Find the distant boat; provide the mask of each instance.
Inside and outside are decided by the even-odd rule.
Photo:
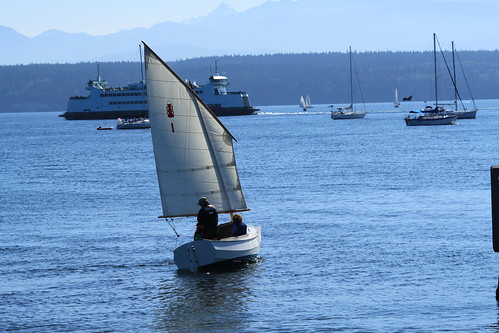
[[[438,101],[437,69],[436,52],[436,35],[434,32],[433,36],[434,50],[433,54],[434,70],[434,77],[435,99],[435,107],[427,106],[424,110],[412,111],[404,118],[405,122],[407,126],[421,126],[444,125],[451,125],[455,123],[457,118],[457,115],[453,113],[448,113],[444,108],[439,106]]]
[[[300,96],[299,103],[299,107],[302,108],[303,111],[307,111],[307,107],[305,99],[303,96]]]
[[[147,118],[140,118],[124,119],[118,118],[116,129],[139,129],[150,128],[150,120]]]
[[[303,111],[307,111],[308,108],[313,108],[313,106],[311,104],[309,95],[306,95],[306,97],[302,96],[300,98],[299,103],[299,107],[303,109]]]
[[[204,196],[216,207],[219,213],[234,213],[248,210],[241,186],[235,160],[233,145],[234,138],[224,125],[189,85],[180,78],[163,60],[144,44],[146,76],[153,147],[163,211],[163,218],[172,220],[179,217],[196,216],[199,208],[196,204],[199,198]],[[196,240],[185,243],[174,250],[174,261],[179,270],[197,271],[199,269],[222,265],[231,265],[249,261],[259,254],[261,239],[261,227],[248,225],[246,234],[239,236],[229,236],[218,234],[218,238]]]
[[[313,108],[313,106],[311,102],[310,96],[307,94],[305,98],[305,101],[307,108]]]
[[[352,61],[352,54],[351,47],[349,47],[349,52],[350,74],[350,100],[351,104],[346,107],[338,107],[336,111],[331,111],[331,118],[335,120],[338,119],[355,119],[364,118],[367,112],[356,112],[354,109],[354,103],[353,84]]]
[[[395,88],[394,104],[395,109],[396,108],[400,107],[400,103],[398,97],[398,90],[399,89]]]
[[[218,62],[215,60],[215,73],[209,77],[209,81],[207,84],[199,86],[194,82],[188,81],[191,86],[199,97],[206,103],[216,116],[228,116],[251,115],[260,110],[251,105],[248,93],[241,91],[228,91],[227,88],[229,85],[228,77],[218,73]]]
[[[461,62],[459,61],[466,84],[473,103],[473,108],[467,109],[462,102],[460,95],[457,88],[457,81],[455,61],[455,56],[457,53],[454,46],[454,42],[452,40],[452,46],[453,68],[453,75],[452,80],[453,78],[454,92],[454,111],[457,115],[457,119],[475,119],[478,110],[477,108],[465,75]],[[459,109],[458,104],[458,98],[460,102],[461,100],[462,108],[463,109]]]
[[[100,126],[96,128],[98,129],[96,130],[111,130],[114,128],[112,127],[104,127]]]
[[[59,116],[69,120],[109,119],[126,118],[143,118],[148,117],[148,106],[146,86],[143,80],[137,83],[131,83],[126,86],[114,88],[110,87],[108,83],[100,77],[99,66],[97,66],[97,79],[88,81],[86,89],[90,92],[88,96],[71,96],[68,102],[67,111]],[[229,84],[227,76],[221,75],[216,71],[209,79],[209,83],[201,86],[191,83],[192,87],[217,116],[248,115],[254,114],[258,109],[252,106],[248,94],[242,91],[226,91]]]
[[[97,76],[96,80],[88,80],[86,88],[89,92],[89,96],[71,96],[69,99],[66,112],[59,116],[69,120],[115,119],[120,118],[146,117],[147,113],[147,98],[145,90],[145,84],[143,81],[129,84],[125,87],[113,88],[109,86],[108,82],[102,79],[99,72],[99,65],[97,65]]]
[[[443,125],[451,125],[455,123],[458,115],[452,114],[445,114],[444,108],[435,109],[432,107],[422,110],[410,111],[409,115],[405,118],[406,126],[420,126]]]

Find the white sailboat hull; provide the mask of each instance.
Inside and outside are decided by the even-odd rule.
[[[179,270],[189,270],[194,272],[201,268],[206,268],[206,266],[222,265],[247,261],[257,256],[260,250],[261,236],[261,226],[248,226],[248,233],[242,236],[225,238],[220,240],[199,240],[190,242],[182,245],[174,250],[174,261]]]
[[[332,112],[331,117],[333,119],[360,119],[365,117],[366,113],[367,112]]]

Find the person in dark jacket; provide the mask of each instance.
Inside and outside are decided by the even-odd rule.
[[[204,197],[199,199],[198,203],[201,207],[198,213],[197,218],[196,230],[194,236],[194,240],[205,239],[217,239],[218,215],[215,206],[209,204],[208,200]]]
[[[234,214],[232,218],[233,226],[233,236],[237,236],[244,235],[247,233],[247,226],[243,221],[243,219],[241,215],[239,214]]]

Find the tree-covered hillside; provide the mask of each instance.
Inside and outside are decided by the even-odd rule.
[[[297,104],[300,96],[310,94],[313,104],[349,103],[349,58],[347,53],[310,53],[306,54],[279,54],[273,55],[209,57],[170,62],[171,67],[182,77],[204,84],[215,70],[215,60],[217,60],[219,73],[227,75],[231,84],[230,90],[236,91],[241,90],[249,93],[253,105]],[[85,84],[90,79],[95,79],[97,75],[97,63],[80,63],[76,64],[38,64],[7,66],[0,66],[0,112],[45,111],[65,111],[68,98],[73,95],[86,95]],[[365,102],[392,101],[396,86],[400,97],[412,95],[414,100],[433,100],[433,52],[353,52],[355,82],[360,81],[361,90],[355,85],[357,102],[361,91]],[[457,63],[458,85],[463,97],[469,99],[468,89],[464,89],[465,81],[461,74],[460,65],[464,68],[474,99],[490,99],[499,97],[499,51],[491,51],[462,51],[457,54],[462,63]],[[116,87],[142,79],[139,62],[110,62],[99,64],[100,76],[108,81],[111,86]],[[452,99],[452,88],[447,70],[439,53],[438,58],[441,99]],[[447,61],[452,67],[452,55],[445,51]]]

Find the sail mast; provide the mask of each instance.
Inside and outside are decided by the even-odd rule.
[[[140,63],[141,79],[142,82],[144,82],[144,72],[142,56],[142,46],[143,45],[139,44],[139,49]]]
[[[435,94],[435,109],[438,113],[438,97],[437,78],[437,72],[436,53],[436,35],[434,32],[433,36],[434,56],[434,76]]]
[[[349,48],[349,55],[350,73],[350,95],[352,111],[353,111],[353,83],[352,66],[352,56],[351,45]]]
[[[452,46],[452,50],[453,68],[453,77],[454,83],[453,81],[454,87],[454,99],[455,109],[457,112],[457,104],[458,94],[457,87],[457,83],[456,79],[457,79],[456,73],[455,60],[455,56],[454,41],[451,42]]]

